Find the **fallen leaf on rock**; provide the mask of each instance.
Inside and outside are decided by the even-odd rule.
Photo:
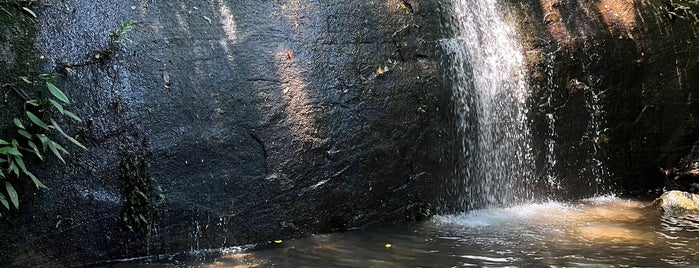
[[[376,71],[377,74],[380,75],[384,74],[385,72],[384,68],[381,66],[379,66]]]
[[[162,75],[164,82],[164,84],[165,88],[169,89],[171,84],[170,81],[170,76],[168,72],[167,71],[163,71]]]

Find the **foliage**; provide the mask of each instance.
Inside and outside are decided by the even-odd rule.
[[[120,154],[120,175],[121,179],[124,183],[124,190],[125,204],[122,213],[122,222],[124,227],[133,233],[144,234],[150,231],[156,217],[154,201],[165,199],[160,187],[154,187],[152,179],[148,176],[147,169],[148,165],[147,160],[147,154],[142,150],[136,151],[130,150]],[[147,141],[144,139],[142,148],[147,148]]]
[[[34,0],[0,0],[0,10],[4,11],[6,13],[11,16],[14,16],[13,13],[4,8],[2,5],[11,5],[16,7],[20,9],[27,14],[32,16],[32,17],[36,18],[37,16],[33,10],[31,9],[31,5],[36,1]]]
[[[126,45],[132,43],[132,41],[124,36],[132,30],[132,24],[135,22],[132,20],[127,20],[122,24],[118,30],[114,31],[114,30],[110,31],[109,36],[113,44],[117,43]]]
[[[699,9],[699,0],[676,0],[671,2],[671,7],[668,12],[671,17],[678,17],[684,19],[695,21],[699,19],[697,15],[697,9]]]
[[[130,32],[135,21],[131,20],[127,20],[116,30],[111,30],[109,33],[109,47],[95,54],[94,57],[95,62],[103,62],[109,60],[114,52],[118,50],[118,45],[127,45],[133,42],[130,39],[126,37],[126,34]]]
[[[33,84],[39,84],[45,87],[45,92],[38,97],[31,98],[24,91],[16,91],[24,99],[23,116],[12,119],[17,133],[6,139],[0,139],[0,180],[4,186],[5,193],[0,192],[0,202],[5,209],[10,210],[11,206],[18,209],[19,205],[18,194],[10,180],[13,175],[18,179],[25,177],[30,179],[36,188],[47,188],[36,176],[29,171],[27,164],[32,156],[44,161],[45,154],[49,151],[65,164],[62,154],[69,154],[65,147],[51,138],[55,134],[59,134],[69,141],[82,149],[87,149],[79,141],[65,132],[52,116],[59,115],[81,123],[81,119],[62,106],[71,102],[62,90],[57,87],[51,82],[56,76],[44,74],[39,76],[37,81],[32,81],[27,77],[19,77],[24,83]]]
[[[19,60],[13,65],[0,65],[0,78],[4,79],[0,85],[0,89],[7,89],[4,95],[5,101],[0,108],[5,109],[0,116],[0,206],[8,210],[19,209],[19,198],[22,193],[15,188],[22,179],[31,180],[36,189],[47,188],[31,171],[32,163],[38,160],[45,160],[46,155],[53,155],[65,164],[64,155],[69,154],[61,142],[68,141],[81,148],[87,150],[76,138],[67,134],[59,124],[59,116],[77,122],[81,122],[80,118],[63,106],[71,103],[66,94],[53,83],[57,74],[45,74],[37,75],[31,68],[26,70],[26,66],[34,66],[36,54],[33,49],[35,22],[24,17],[38,17],[31,8],[36,0],[0,0],[0,15],[13,21],[24,22],[19,25],[20,29],[33,30],[24,43],[17,42],[15,38],[6,40],[0,32],[0,42],[12,41],[10,47]],[[60,73],[63,69],[72,74],[72,68],[106,61],[121,46],[132,42],[124,36],[131,31],[134,21],[128,20],[117,29],[109,32],[109,47],[98,53],[85,62],[55,69]],[[17,93],[12,95],[12,101],[8,102],[7,95],[11,92]],[[140,219],[149,219],[147,215],[142,217],[136,216]],[[60,142],[54,138],[62,135]],[[134,193],[142,192],[137,188]],[[100,57],[101,53],[106,57]]]

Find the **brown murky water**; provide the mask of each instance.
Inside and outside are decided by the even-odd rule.
[[[431,221],[414,225],[395,226],[358,231],[314,236],[308,238],[247,248],[235,248],[176,255],[162,261],[148,264],[142,263],[117,264],[112,267],[372,267],[619,267],[638,267],[699,266],[699,215],[667,216],[650,206],[649,202],[634,201],[611,197],[603,197],[572,203],[562,203],[554,202],[524,205],[510,208],[479,210],[457,215],[437,216]]]

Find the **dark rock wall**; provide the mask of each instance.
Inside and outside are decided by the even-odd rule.
[[[458,161],[450,88],[441,69],[450,61],[440,53],[436,40],[449,35],[443,28],[446,7],[438,1],[312,1],[95,1],[76,0],[35,6],[39,26],[35,42],[44,72],[58,71],[63,74],[57,83],[76,102],[68,107],[85,120],[80,124],[63,123],[91,150],[83,152],[73,148],[66,167],[55,161],[31,164],[51,189],[21,196],[21,211],[8,214],[0,227],[2,265],[51,267],[90,263],[112,259],[257,242],[370,225],[419,219],[432,213],[439,198]],[[554,114],[556,173],[562,189],[548,189],[548,194],[564,197],[587,196],[612,190],[630,193],[650,190],[663,185],[657,168],[674,165],[697,141],[697,84],[699,80],[697,23],[669,17],[661,1],[502,0],[504,14],[518,25],[530,65],[534,151],[542,180],[547,174],[547,114]],[[127,164],[147,167],[139,176],[149,177],[151,187],[162,189],[163,201],[151,196],[155,213],[150,235],[127,232],[122,223],[127,185],[122,167]],[[110,49],[109,32],[130,18],[137,21],[128,37],[134,42]],[[0,57],[6,70],[18,70],[9,64],[15,53],[2,47]],[[143,159],[143,163],[129,163],[130,159]]]
[[[667,3],[657,0],[616,1],[549,0],[530,1],[506,1],[508,9],[520,22],[521,36],[528,48],[533,95],[532,104],[534,108],[531,116],[537,147],[536,154],[542,177],[546,171],[545,155],[546,137],[550,131],[546,121],[546,114],[555,114],[555,152],[556,160],[555,173],[561,182],[562,189],[552,189],[550,193],[568,197],[588,196],[601,193],[640,193],[662,187],[663,179],[658,168],[673,166],[690,152],[693,145],[699,141],[699,105],[696,100],[699,93],[699,40],[697,20],[669,17]],[[594,118],[600,124],[596,131],[592,131],[591,122]],[[596,167],[596,160],[602,161],[602,168]]]
[[[85,121],[68,127],[90,149],[86,153],[75,150],[66,167],[52,161],[33,164],[50,189],[22,197],[22,211],[8,216],[0,232],[3,253],[5,265],[53,267],[127,257],[236,245],[376,224],[417,220],[430,214],[440,186],[452,169],[447,157],[453,133],[449,88],[442,85],[437,39],[441,38],[439,1],[225,1],[74,1],[36,7],[39,29],[36,45],[44,60],[45,71],[57,70],[64,74],[57,83],[76,102],[69,107]],[[121,222],[126,186],[121,168],[134,152],[143,155],[152,186],[162,188],[163,200],[151,198],[156,214],[150,236],[125,232]],[[137,20],[127,37],[134,42],[110,50],[109,32],[128,19]],[[93,60],[98,52],[103,60]]]

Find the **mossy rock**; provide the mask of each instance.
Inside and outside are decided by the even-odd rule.
[[[695,213],[699,212],[699,195],[681,191],[669,191],[664,193],[657,199],[653,202],[654,206],[658,207],[667,213],[676,214],[691,213]]]
[[[38,28],[35,22],[20,9],[17,6],[9,4],[0,4],[4,9],[0,13],[0,110],[4,111],[0,115],[0,135],[7,136],[7,128],[12,129],[12,118],[16,117],[22,112],[21,105],[23,101],[16,92],[24,92],[32,95],[36,90],[36,86],[22,81],[21,76],[34,78],[38,73],[35,68],[40,60],[35,48],[34,42]]]

